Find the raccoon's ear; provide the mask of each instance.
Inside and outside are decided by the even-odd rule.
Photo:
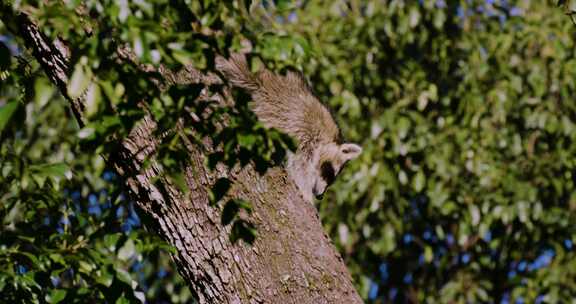
[[[340,150],[345,161],[351,160],[356,158],[361,154],[362,150],[362,148],[358,145],[351,143],[345,143],[340,146]]]

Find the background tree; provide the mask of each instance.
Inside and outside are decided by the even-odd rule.
[[[327,10],[311,4],[304,11],[317,14],[296,13],[297,20],[285,26],[304,36],[318,54],[303,67],[313,80],[320,95],[330,97],[330,104],[338,110],[347,134],[366,136],[364,158],[351,168],[322,206],[324,222],[344,252],[345,259],[367,297],[376,302],[398,301],[421,302],[561,302],[574,298],[574,239],[575,235],[573,162],[574,110],[574,27],[553,2],[515,1],[391,1],[387,3],[351,1],[348,5],[335,3]]]
[[[3,219],[1,256],[4,261],[15,265],[0,276],[2,294],[50,300],[95,298],[164,300],[183,303],[193,298],[169,265],[160,242],[139,229],[138,218],[120,194],[118,176],[111,175],[100,157],[80,151],[82,147],[107,154],[106,146],[92,141],[114,133],[122,136],[140,114],[128,111],[139,100],[152,100],[151,109],[168,131],[175,125],[180,97],[197,95],[189,90],[184,94],[150,92],[156,81],[141,80],[141,65],[123,65],[121,72],[109,69],[117,64],[114,52],[126,42],[135,52],[137,62],[154,67],[161,63],[171,71],[189,63],[201,71],[210,71],[215,50],[240,49],[244,38],[251,42],[251,51],[272,69],[301,68],[310,79],[317,94],[333,108],[346,137],[363,145],[364,155],[346,169],[320,205],[321,220],[343,256],[363,299],[371,303],[404,302],[515,302],[560,303],[572,300],[576,295],[574,164],[575,90],[574,26],[553,1],[365,1],[258,1],[229,4],[206,1],[171,10],[167,6],[127,2],[121,5],[100,1],[86,1],[92,6],[75,7],[67,1],[21,7],[32,15],[44,32],[73,46],[71,60],[80,88],[87,85],[79,75],[96,75],[101,85],[91,96],[101,96],[86,127],[78,131],[71,118],[62,120],[64,103],[30,57],[18,49],[10,36],[4,36],[1,51],[21,56],[2,64],[2,107],[0,111],[2,182]],[[232,164],[237,147],[258,147],[249,157],[253,163],[271,164],[276,158],[253,159],[266,151],[275,152],[262,138],[270,135],[251,127],[221,140],[232,144],[211,158]],[[233,92],[240,105],[224,112],[231,125],[255,126],[243,106],[243,92]],[[168,135],[165,149],[160,149],[158,157],[174,184],[183,179],[169,169],[171,161],[181,160]],[[211,133],[210,124],[208,119],[194,125],[197,134]],[[121,124],[106,120],[109,107],[121,113]],[[118,100],[128,96],[130,107],[117,109]],[[188,23],[171,22],[192,17],[197,18]],[[233,219],[251,221],[241,213]],[[207,88],[217,94],[220,84]],[[572,1],[563,1],[569,13]],[[40,291],[38,286],[51,286],[47,291]],[[194,98],[185,97],[188,107]],[[288,145],[281,138],[276,145]],[[101,60],[100,69],[92,65]]]

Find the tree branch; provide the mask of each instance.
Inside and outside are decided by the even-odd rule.
[[[16,25],[17,29],[11,28],[9,29],[20,36],[25,42],[28,49],[31,50],[34,57],[39,62],[49,78],[59,89],[66,99],[70,101],[71,109],[77,121],[81,127],[84,125],[83,115],[84,107],[84,96],[73,99],[67,94],[68,72],[68,58],[65,56],[64,45],[60,43],[54,44],[49,42],[47,38],[30,19],[25,13],[19,13],[15,14],[10,6],[3,3],[0,3],[0,19],[7,25]]]

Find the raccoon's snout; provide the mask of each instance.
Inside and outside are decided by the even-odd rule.
[[[322,199],[323,195],[323,193],[319,193],[317,189],[317,185],[315,183],[312,190],[312,193],[316,199]]]
[[[313,188],[313,194],[317,200],[322,200],[323,197],[326,190],[326,187],[319,187],[318,182],[316,182]]]

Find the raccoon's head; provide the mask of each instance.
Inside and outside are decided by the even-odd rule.
[[[327,189],[333,182],[344,166],[348,161],[358,157],[362,151],[362,148],[358,145],[351,143],[340,144],[332,143],[330,144],[321,146],[316,149],[313,159],[314,171],[312,185],[312,194],[318,199],[322,199],[323,195]]]

